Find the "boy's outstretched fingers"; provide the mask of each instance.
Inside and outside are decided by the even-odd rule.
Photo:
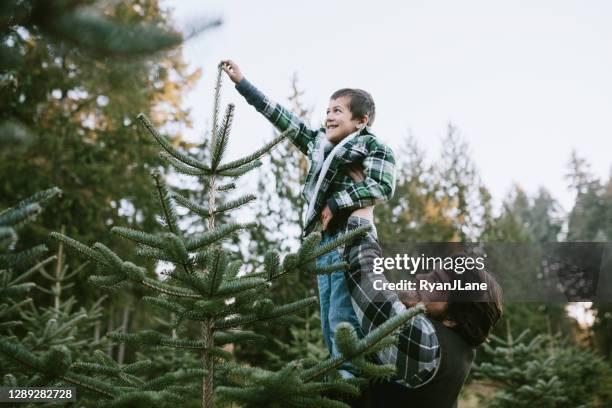
[[[225,60],[221,60],[221,67],[225,73],[229,76],[232,81],[237,84],[244,78],[244,76],[241,71],[237,64],[231,60],[227,59],[223,59]]]

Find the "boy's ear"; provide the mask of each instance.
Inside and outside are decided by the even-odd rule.
[[[359,127],[361,129],[364,127],[368,125],[369,121],[369,117],[366,113],[362,118],[358,119]]]

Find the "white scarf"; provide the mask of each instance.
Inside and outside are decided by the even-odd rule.
[[[307,226],[309,221],[314,214],[314,209],[318,193],[324,178],[334,157],[341,147],[359,133],[361,129],[357,130],[343,139],[337,144],[335,145],[325,160],[322,160],[325,152],[332,144],[325,138],[322,142],[319,149],[315,153],[313,156],[313,162],[318,166],[315,170],[315,175],[318,173],[317,181],[313,188],[311,183],[306,188],[307,194],[310,198],[308,208],[304,220],[304,226]]]

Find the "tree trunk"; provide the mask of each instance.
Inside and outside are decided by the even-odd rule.
[[[121,332],[127,333],[128,328],[130,308],[126,305],[123,309],[122,318],[121,328]],[[125,343],[121,342],[118,349],[118,353],[117,360],[118,364],[122,365],[124,360],[125,354]]]

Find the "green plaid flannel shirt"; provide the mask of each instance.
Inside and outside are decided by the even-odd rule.
[[[324,128],[311,129],[297,116],[279,104],[269,99],[247,80],[243,79],[236,87],[240,94],[261,113],[281,132],[293,127],[297,130],[290,138],[297,148],[309,157],[310,165],[303,191],[304,200],[309,204],[314,199],[314,211],[304,222],[304,234],[309,234],[314,229],[326,203],[335,216],[340,212],[347,214],[358,208],[374,205],[391,198],[395,189],[395,161],[392,150],[373,135],[368,127],[363,128],[356,136],[339,149],[331,163],[315,197],[310,196],[313,189],[308,188],[317,182],[319,165],[317,161],[322,161],[333,146],[327,141]],[[354,182],[348,173],[349,164],[361,164],[366,178],[360,182]]]

